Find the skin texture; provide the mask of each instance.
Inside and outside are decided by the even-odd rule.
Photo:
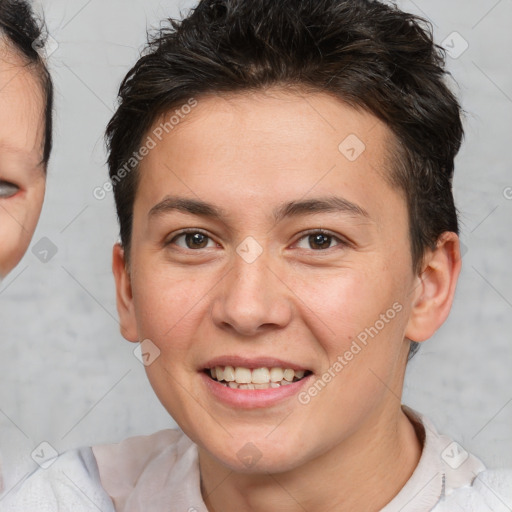
[[[0,43],[0,188],[3,182],[8,182],[18,186],[18,191],[8,197],[0,195],[0,278],[5,277],[18,263],[27,249],[36,227],[42,207],[45,190],[45,167],[43,163],[44,125],[44,100],[41,88],[32,68],[26,67],[24,62],[7,44]]]
[[[113,263],[122,333],[129,341],[151,340],[161,353],[146,369],[150,382],[162,403],[188,436],[198,444],[203,496],[210,511],[239,511],[298,510],[379,510],[399,492],[417,465],[422,449],[413,427],[399,406],[409,345],[405,338],[421,342],[431,336],[448,316],[460,267],[458,237],[452,233],[443,233],[437,249],[426,254],[422,275],[413,275],[406,204],[401,192],[389,186],[381,174],[386,172],[386,150],[392,135],[386,126],[370,114],[356,111],[328,95],[275,91],[198,98],[198,106],[144,158],[136,197],[129,267],[119,244],[114,247]],[[220,356],[275,357],[311,370],[316,381],[349,349],[357,335],[372,325],[397,302],[402,310],[306,405],[294,395],[270,407],[243,409],[220,402],[207,390],[201,371],[211,358]],[[286,218],[276,223],[270,212],[284,203],[334,195],[341,197],[368,211],[368,218],[340,212],[319,212]],[[200,199],[225,210],[227,216],[219,220],[170,210],[153,216],[149,211],[169,195]],[[339,144],[352,133],[365,143],[366,149],[355,161],[349,161],[338,149]],[[250,235],[262,248],[261,256],[249,264],[235,250]],[[199,228],[210,237],[199,249],[178,233],[184,228]],[[304,232],[324,228],[334,236],[320,248]],[[249,442],[260,458],[249,468],[238,454]]]

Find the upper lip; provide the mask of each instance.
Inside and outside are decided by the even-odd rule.
[[[237,367],[241,367],[250,369],[263,368],[270,368],[277,367],[285,369],[302,370],[307,371],[308,368],[300,364],[276,358],[266,357],[251,357],[251,358],[239,356],[220,356],[211,359],[204,364],[201,368],[203,370],[219,366],[222,367],[228,366]]]

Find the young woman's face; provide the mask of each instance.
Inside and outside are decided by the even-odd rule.
[[[389,186],[382,175],[389,171],[385,158],[390,131],[372,115],[356,111],[324,94],[301,96],[277,91],[271,96],[262,94],[201,98],[184,120],[160,140],[150,133],[156,145],[142,161],[135,203],[131,252],[131,287],[126,294],[118,274],[118,291],[128,304],[121,316],[123,334],[132,341],[142,340],[149,379],[162,403],[187,434],[200,445],[200,450],[236,471],[249,471],[251,459],[262,471],[285,471],[326,453],[337,444],[387,422],[386,414],[398,408],[408,349],[406,334],[414,291],[406,202],[399,191]],[[210,378],[209,367],[237,367],[238,380],[296,379],[306,372],[302,380],[265,389],[234,389]],[[232,380],[230,368],[220,378]]]
[[[4,277],[19,261],[28,247],[36,226],[42,206],[45,188],[45,169],[42,163],[44,138],[44,99],[40,85],[33,73],[15,53],[4,44],[0,43],[0,278]]]

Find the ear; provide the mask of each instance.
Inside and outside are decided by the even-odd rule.
[[[457,282],[461,267],[460,242],[456,233],[450,232],[444,232],[439,238],[435,249],[427,252],[423,262],[423,270],[414,282],[412,307],[410,317],[405,333],[405,337],[413,341],[421,342],[429,339],[445,321],[450,311],[454,296]]]
[[[129,271],[127,267],[123,247],[117,242],[113,248],[112,270],[114,275],[116,287],[116,296],[117,306],[120,322],[120,331],[124,338],[131,342],[137,342],[138,340],[136,319]]]

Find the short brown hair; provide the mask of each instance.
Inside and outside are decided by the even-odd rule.
[[[386,178],[403,193],[407,201],[413,270],[419,274],[425,250],[435,248],[439,236],[446,231],[458,233],[457,215],[452,192],[454,161],[463,137],[460,105],[445,83],[444,50],[433,42],[432,27],[426,20],[377,1],[357,0],[202,0],[183,21],[172,20],[149,43],[144,54],[123,80],[119,92],[119,106],[106,130],[109,172],[113,183],[122,243],[129,258],[133,208],[137,185],[137,168],[118,181],[116,174],[138,148],[147,132],[159,116],[186,101],[210,93],[228,93],[263,89],[273,86],[298,86],[308,90],[328,93],[356,108],[364,109],[384,121],[394,134],[393,169]],[[412,343],[411,356],[418,344]]]

